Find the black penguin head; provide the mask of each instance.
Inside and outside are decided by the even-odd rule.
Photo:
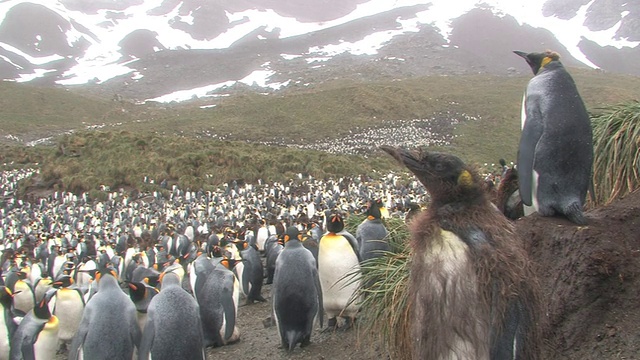
[[[366,211],[367,218],[370,220],[379,219],[381,219],[381,213],[380,208],[381,208],[378,203],[378,201],[381,205],[381,200],[378,200],[373,202],[369,202]]]
[[[335,213],[330,215],[327,221],[327,231],[331,233],[337,233],[343,230],[344,228],[344,221],[342,217],[339,213]]]
[[[135,302],[140,301],[144,299],[146,294],[146,288],[144,284],[137,282],[128,282],[127,285],[129,289],[129,293],[131,300]]]
[[[66,288],[67,287],[71,286],[74,282],[73,278],[72,277],[68,275],[63,275],[65,276],[62,276],[56,281],[52,283],[53,287],[58,289],[62,287]]]
[[[546,52],[540,53],[527,53],[520,51],[512,51],[517,55],[525,59],[533,71],[534,75],[537,75],[542,68],[552,61],[558,61],[560,57],[557,53],[547,50]]]
[[[288,227],[284,236],[283,237],[284,243],[285,243],[291,240],[300,240],[300,234],[298,228],[295,226],[291,226],[289,227]]]
[[[40,319],[44,319],[47,320],[51,318],[51,313],[48,304],[51,295],[47,294],[46,293],[39,302],[34,306],[33,311],[35,316]]]
[[[410,151],[405,149],[386,146],[382,146],[381,148],[407,167],[416,176],[429,192],[434,203],[444,204],[457,201],[461,201],[468,202],[473,201],[482,196],[483,192],[479,178],[476,172],[469,168],[457,157],[453,155],[443,153],[422,151],[418,153]]]
[[[224,257],[220,262],[224,267],[230,270],[234,268],[238,263],[242,261],[243,260],[234,259],[226,257]]]
[[[6,308],[10,308],[12,303],[13,295],[11,291],[8,287],[2,286],[0,288],[0,304],[1,304]]]

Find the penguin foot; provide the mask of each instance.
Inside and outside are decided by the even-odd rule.
[[[264,319],[262,323],[263,323],[264,328],[268,328],[272,326],[273,326],[274,322],[272,317],[267,317],[269,318]]]
[[[324,333],[336,330],[337,326],[337,318],[335,317],[328,319],[327,325],[328,326],[321,330],[321,333]]]
[[[310,335],[303,338],[303,339],[300,345],[301,348],[303,348],[309,345],[310,345],[311,341],[310,340]]]
[[[581,206],[575,202],[568,206],[564,209],[564,213],[568,220],[578,225],[587,225],[587,220],[583,214]]]
[[[355,322],[355,318],[350,317],[346,317],[344,326],[341,327],[340,330],[345,331],[346,331],[354,327]]]

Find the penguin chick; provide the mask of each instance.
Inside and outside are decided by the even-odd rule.
[[[303,247],[299,239],[299,230],[291,225],[284,236],[285,246],[277,260],[272,291],[272,305],[283,348],[292,351],[299,342],[302,348],[309,344],[313,328],[314,319],[318,315],[321,328],[323,324],[322,292],[315,259],[310,251]]]
[[[540,338],[537,324],[538,292],[536,280],[522,243],[511,224],[490,202],[482,188],[482,181],[475,171],[453,155],[431,152],[414,153],[404,149],[385,146],[380,147],[407,167],[425,187],[432,197],[431,205],[411,223],[412,245],[413,250],[408,291],[412,308],[408,317],[412,344],[411,357],[418,359],[538,359],[540,352]]]
[[[535,210],[542,216],[550,216],[561,215],[579,225],[585,225],[587,221],[583,214],[583,207],[591,181],[593,158],[592,127],[588,113],[573,79],[559,60],[559,54],[549,51],[542,53],[526,53],[519,51],[513,51],[519,56],[524,58],[535,75],[528,83],[523,100],[522,111],[522,132],[519,146],[517,170],[518,168],[520,195],[524,204],[526,216]]]

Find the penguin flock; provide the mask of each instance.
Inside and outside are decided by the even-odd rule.
[[[388,253],[384,217],[404,218],[411,228],[414,257],[410,270],[412,358],[432,359],[537,359],[539,354],[538,295],[532,268],[510,221],[489,201],[481,176],[455,156],[431,152],[412,152],[398,147],[380,146],[416,176],[414,181],[405,181],[393,173],[375,179],[362,177],[319,180],[301,175],[285,183],[226,183],[215,191],[190,191],[173,186],[167,199],[160,192],[128,194],[121,190],[109,193],[105,201],[92,201],[87,194],[57,193],[28,201],[14,198],[17,182],[38,173],[29,169],[0,172],[0,231],[2,274],[0,285],[0,359],[48,359],[63,353],[70,359],[205,359],[205,348],[229,345],[242,339],[237,323],[238,306],[268,301],[262,294],[263,283],[271,284],[272,319],[277,327],[281,347],[288,352],[310,344],[314,326],[331,330],[353,328],[359,310],[360,264]],[[555,52],[533,53],[514,52],[525,59],[534,73],[523,98],[522,129],[517,168],[518,192],[527,214],[533,209],[543,216],[560,215],[581,226],[588,222],[582,211],[589,188],[593,155],[589,119],[577,88]],[[353,235],[344,229],[344,217],[359,212],[367,216]],[[423,203],[429,203],[427,210],[417,211]]]

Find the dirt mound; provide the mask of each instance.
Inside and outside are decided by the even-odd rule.
[[[640,192],[636,192],[610,205],[587,212],[590,225],[581,227],[559,218],[545,218],[535,215],[517,220],[516,225],[518,231],[528,244],[532,260],[537,263],[539,277],[543,291],[543,298],[548,324],[545,335],[549,345],[544,359],[640,359]]]

